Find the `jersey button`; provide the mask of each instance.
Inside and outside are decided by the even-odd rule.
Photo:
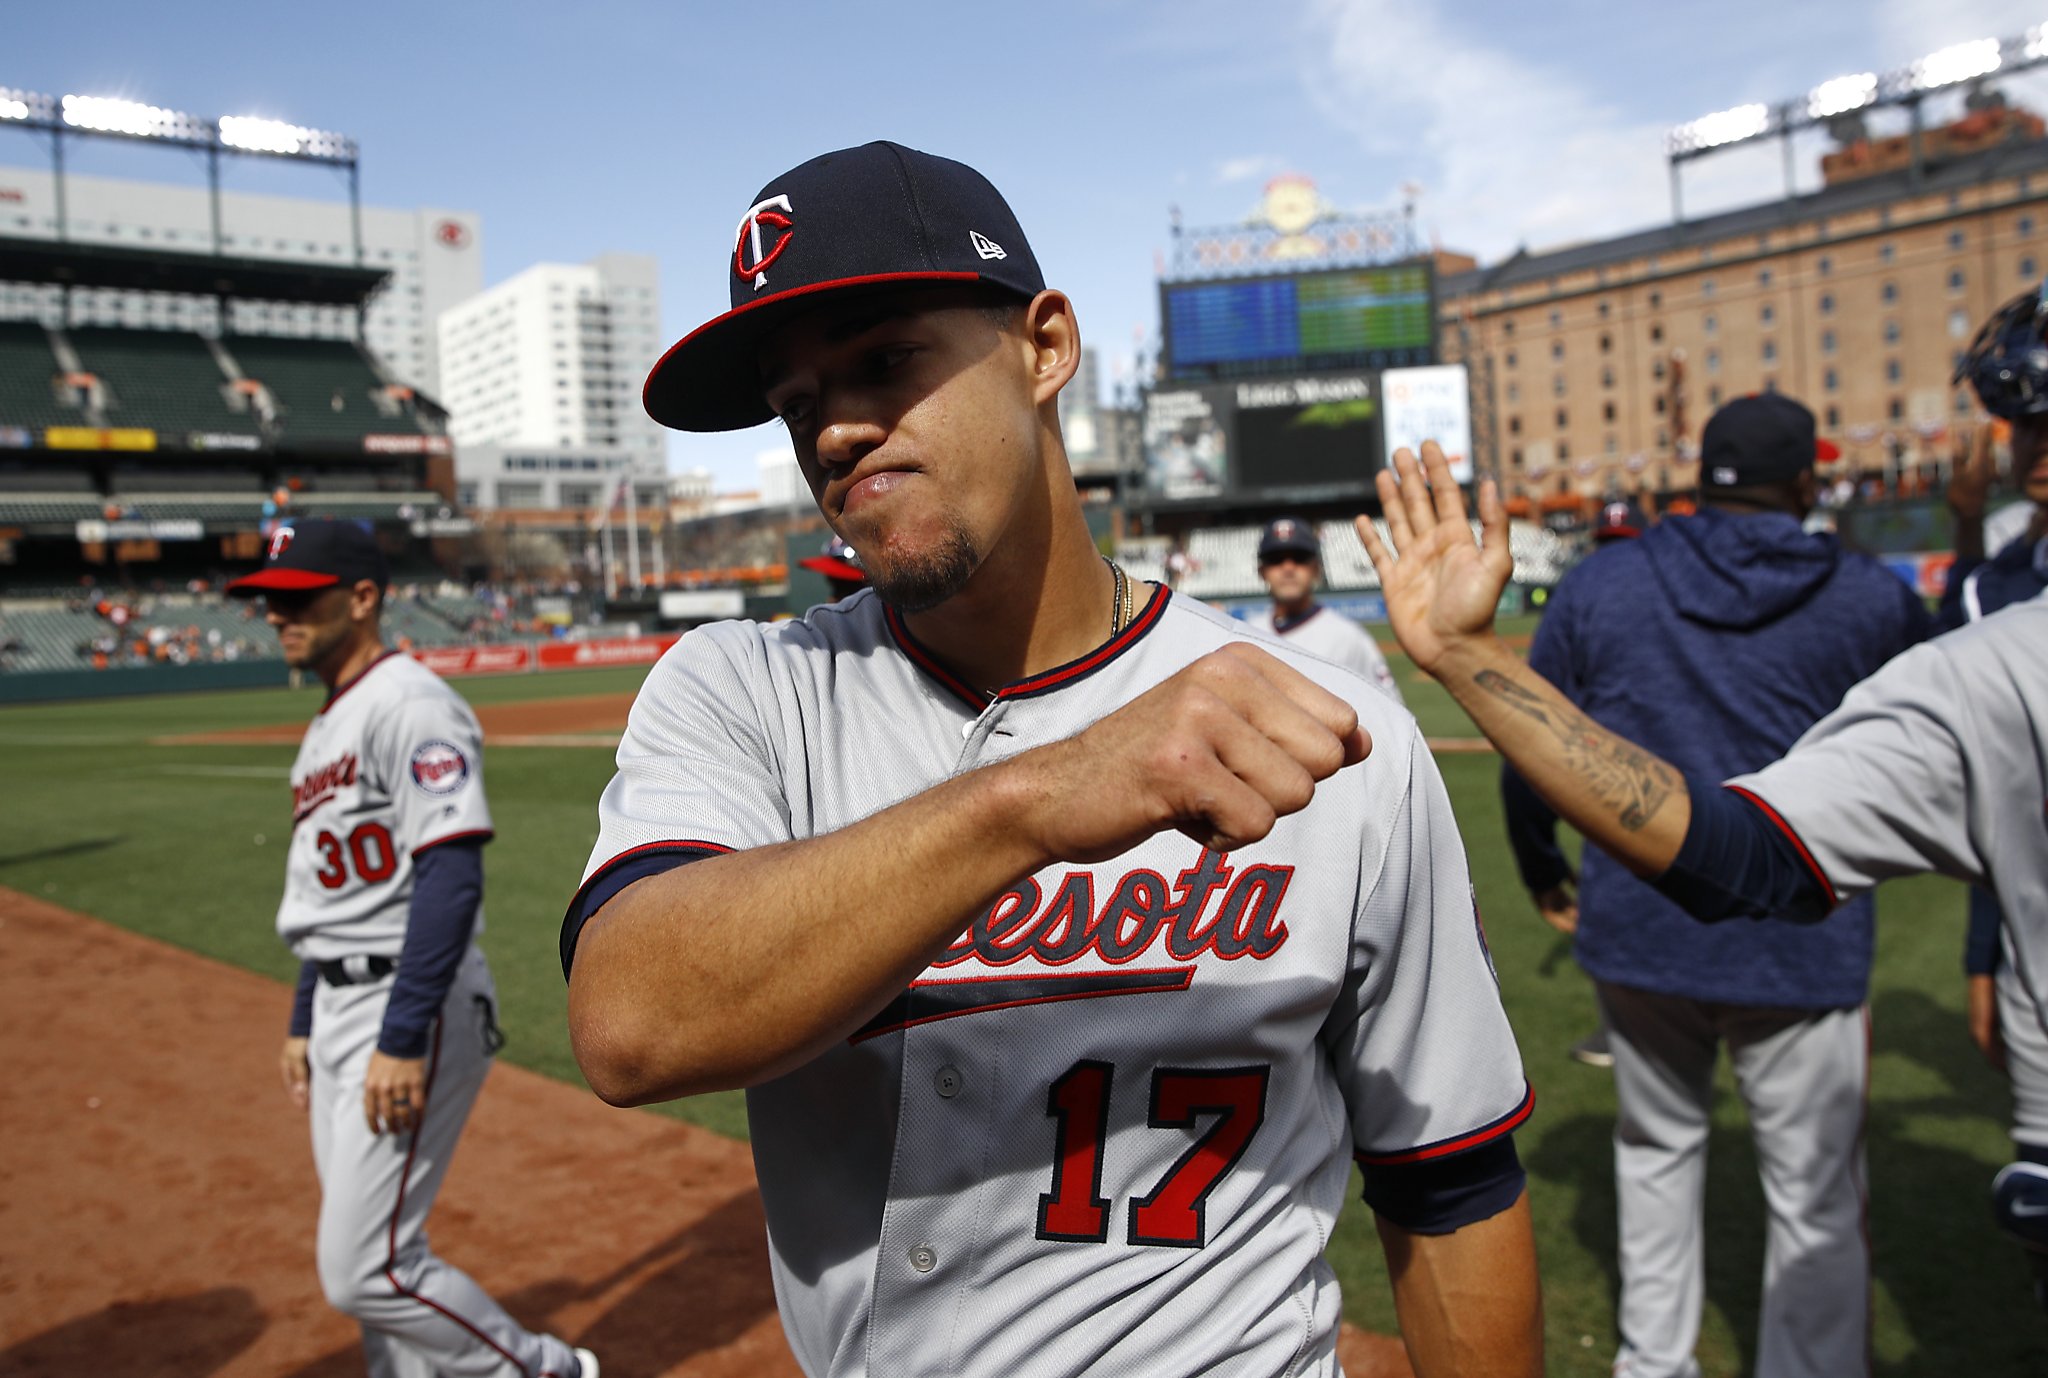
[[[964,1084],[964,1078],[958,1068],[950,1065],[940,1067],[935,1076],[935,1089],[940,1097],[950,1099],[958,1095]]]
[[[928,1244],[921,1244],[911,1247],[908,1256],[910,1264],[915,1271],[921,1274],[930,1273],[936,1266],[938,1259],[935,1251]]]

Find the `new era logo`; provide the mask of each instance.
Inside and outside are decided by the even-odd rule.
[[[999,245],[979,232],[970,230],[970,239],[977,254],[984,260],[1001,260],[1007,257],[1006,251]]]

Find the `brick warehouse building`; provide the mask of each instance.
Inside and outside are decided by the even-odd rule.
[[[1808,404],[1853,473],[1883,475],[1896,462],[1947,451],[1950,427],[1975,415],[1974,399],[1949,382],[1956,361],[1985,316],[2048,272],[2048,148],[2040,119],[2000,108],[1927,133],[1923,166],[1915,170],[1905,148],[1861,145],[1826,156],[1821,190],[1601,241],[1529,254],[1443,280],[1440,298],[1443,356],[1473,369],[1475,447],[1516,504],[1569,506],[1613,492],[1684,490],[1695,484],[1699,427],[1726,398],[1774,387]]]

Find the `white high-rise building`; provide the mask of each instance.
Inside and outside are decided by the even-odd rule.
[[[405,210],[364,205],[360,211],[362,266],[388,270],[392,278],[368,305],[362,338],[397,379],[439,400],[443,391],[435,324],[442,311],[482,289],[481,221],[474,213],[428,208]],[[215,253],[213,208],[205,187],[69,174],[64,179],[64,232],[71,242],[205,254]],[[346,265],[356,264],[355,221],[347,201],[222,191],[219,252],[227,256]],[[80,324],[216,331],[220,323],[213,300],[110,290],[73,290],[67,308],[63,290],[52,287],[0,283],[0,319],[36,319],[53,326]],[[59,235],[57,188],[51,170],[0,165],[0,235],[53,239]],[[282,303],[235,302],[226,327],[255,333],[335,336],[356,334],[353,310]]]
[[[538,264],[444,312],[438,325],[444,384],[441,400],[450,410],[449,429],[458,451],[458,477],[489,504],[498,479],[521,480],[494,468],[497,457],[520,452],[569,452],[581,458],[606,457],[603,469],[621,468],[657,477],[666,473],[664,435],[639,404],[640,385],[662,349],[658,309],[658,271],[653,257],[608,253],[581,265]]]

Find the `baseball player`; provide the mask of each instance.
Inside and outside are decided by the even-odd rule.
[[[871,588],[781,625],[729,622],[692,630],[657,666],[635,701],[591,859],[562,929],[574,1049],[593,1088],[619,1105],[745,1086],[781,1317],[808,1375],[1334,1374],[1338,1292],[1322,1254],[1355,1158],[1380,1224],[1406,1340],[1422,1375],[1534,1374],[1541,1364],[1541,1324],[1524,1185],[1510,1137],[1532,1105],[1478,925],[1455,819],[1411,717],[1361,678],[1315,657],[1257,643],[1231,618],[1126,575],[1095,552],[1060,440],[1056,398],[1078,367],[1079,332],[1068,299],[1046,288],[1022,229],[994,187],[963,164],[882,142],[817,157],[766,185],[742,219],[729,269],[733,309],[677,343],[647,380],[647,410],[665,424],[711,431],[781,418],[827,522],[859,552]]]
[[[1270,606],[1244,619],[1253,629],[1350,669],[1402,703],[1402,696],[1389,666],[1370,634],[1349,619],[1320,605],[1313,597],[1323,575],[1319,539],[1310,523],[1284,516],[1269,523],[1261,537],[1257,553],[1259,573],[1272,598]]]
[[[1700,919],[1772,914],[1816,918],[1892,876],[1932,871],[1988,887],[2004,907],[2003,955],[2013,999],[2000,1010],[2008,1059],[2048,1069],[2048,641],[2048,592],[1900,654],[1856,687],[1779,761],[1716,789],[1597,724],[1492,634],[1493,603],[1511,573],[1504,513],[1490,480],[1478,493],[1484,543],[1471,542],[1463,502],[1439,448],[1430,443],[1420,464],[1404,450],[1380,483],[1393,549],[1361,517],[1359,531],[1387,590],[1392,624],[1406,651],[1448,689],[1519,773],[1583,835]],[[2015,1075],[2015,1136],[2022,1159],[2001,1172],[1994,1189],[2001,1223],[2048,1262],[2048,1113],[2047,1078]]]
[[[1864,1233],[1862,1133],[1868,1063],[1866,1003],[1873,946],[1874,903],[1854,900],[1820,923],[1774,918],[1739,927],[1700,925],[1595,846],[1584,854],[1573,950],[1595,980],[1613,1055],[1617,1111],[1614,1133],[1621,1281],[1619,1378],[1670,1378],[1699,1373],[1694,1354],[1705,1290],[1702,1214],[1715,1065],[1725,1044],[1748,1117],[1771,1210],[1755,1372],[1759,1378],[1835,1375],[1868,1369],[1870,1259]],[[1858,681],[1928,633],[1929,616],[1911,589],[1879,564],[1801,526],[1814,501],[1819,444],[1812,412],[1789,397],[1771,393],[1734,398],[1709,418],[1702,436],[1700,509],[1587,557],[1553,591],[1528,662],[1591,718],[1652,748],[1691,774],[1721,779],[1775,760]],[[1505,766],[1502,796],[1521,875],[1537,895],[1573,883],[1549,809]]]
[[[354,522],[303,519],[273,532],[262,569],[227,586],[231,595],[262,596],[288,665],[317,674],[331,692],[307,731],[292,771],[293,825],[277,928],[303,965],[280,1065],[287,1094],[308,1115],[322,1195],[316,1256],[329,1302],[360,1322],[367,1371],[374,1377],[598,1378],[592,1353],[523,1329],[469,1278],[431,1252],[423,1226],[499,1042],[492,975],[473,938],[481,931],[482,847],[492,833],[481,777],[481,730],[469,707],[432,671],[381,644],[379,617],[389,572],[373,536]]]

